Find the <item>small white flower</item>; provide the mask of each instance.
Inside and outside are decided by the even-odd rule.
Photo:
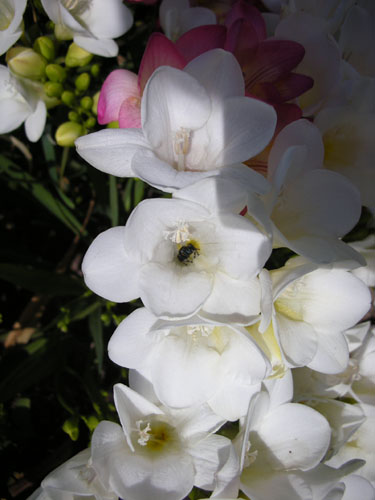
[[[0,133],[7,133],[13,131],[25,121],[25,131],[27,136],[30,141],[35,142],[39,139],[43,132],[46,119],[46,106],[40,95],[42,91],[38,82],[27,81],[24,79],[19,79],[12,74],[7,67],[0,65],[0,113],[1,117],[0,129]]]
[[[130,29],[133,22],[133,17],[131,11],[123,4],[122,0],[42,0],[42,4],[46,12],[50,18],[56,25],[56,33],[61,38],[68,39],[72,38],[77,45],[91,53],[106,57],[113,57],[117,55],[118,51],[118,45],[111,39],[121,36]]]
[[[26,0],[1,0],[0,5],[0,55],[4,54],[19,38],[22,33],[22,18],[26,5]]]

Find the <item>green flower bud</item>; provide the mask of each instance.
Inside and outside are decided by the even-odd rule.
[[[74,141],[83,134],[83,127],[79,123],[68,121],[60,125],[56,131],[55,135],[55,139],[58,145],[63,147],[70,146],[70,147],[74,146]]]
[[[71,91],[64,91],[61,96],[61,99],[64,104],[68,106],[73,106],[73,105],[75,101],[75,94]]]
[[[45,36],[39,36],[35,41],[33,47],[34,50],[41,55],[48,61],[52,61],[55,57],[55,47],[53,42],[49,37]]]
[[[85,73],[80,74],[76,79],[75,82],[76,89],[80,91],[85,91],[89,88],[90,82],[91,79],[89,74],[85,72]]]
[[[68,113],[68,117],[70,121],[75,122],[80,122],[80,115],[75,111],[71,111]]]
[[[47,96],[50,97],[60,97],[63,91],[63,87],[61,83],[48,81],[44,85],[44,90]]]
[[[65,81],[67,74],[66,69],[61,66],[57,64],[48,64],[46,67],[45,72],[49,80],[53,82],[57,82],[61,83]]]
[[[100,73],[100,65],[97,63],[96,63],[92,65],[90,70],[93,77],[98,77]]]
[[[88,96],[84,96],[80,101],[80,104],[85,111],[90,111],[92,107],[93,101],[93,99],[92,98]]]
[[[80,47],[73,42],[69,47],[65,59],[65,63],[67,67],[81,67],[87,65],[92,60],[93,55]]]
[[[6,53],[6,61],[10,70],[18,76],[31,79],[32,80],[41,80],[45,75],[46,60],[39,54],[30,48],[24,47],[13,47]]]
[[[93,128],[96,124],[96,118],[92,116],[91,115],[84,123],[84,125],[88,128]]]
[[[97,115],[98,102],[100,94],[100,91],[97,91],[93,97],[93,103],[91,111],[96,115]]]
[[[114,122],[110,122],[107,124],[107,128],[119,128],[119,122],[117,121],[112,121]]]

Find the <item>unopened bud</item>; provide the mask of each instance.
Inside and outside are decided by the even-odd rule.
[[[35,41],[33,47],[35,51],[41,55],[48,61],[52,61],[55,57],[55,47],[53,42],[49,37],[45,36],[39,36]]]
[[[44,90],[47,96],[50,97],[60,97],[63,91],[63,87],[61,83],[48,81],[44,85]]]
[[[56,131],[55,135],[55,139],[58,145],[64,147],[68,146],[70,147],[74,146],[74,141],[83,134],[83,127],[78,123],[69,121],[60,125]]]
[[[69,112],[68,115],[69,120],[73,122],[80,122],[80,114],[73,110]]]
[[[84,125],[88,128],[92,128],[96,125],[96,121],[95,117],[92,116],[88,118],[84,123]]]
[[[46,60],[39,54],[30,48],[24,47],[13,47],[6,53],[6,61],[10,70],[18,76],[35,80],[41,80],[45,75]]]
[[[75,101],[75,96],[73,92],[71,91],[64,91],[61,96],[61,99],[63,103],[67,106],[73,106],[73,105]]]
[[[92,65],[90,70],[93,77],[95,77],[99,76],[100,72],[100,65],[97,63],[96,63]]]
[[[73,42],[69,47],[65,58],[65,62],[66,66],[71,67],[81,67],[87,65],[92,59],[93,55],[80,47]]]
[[[112,121],[107,124],[107,128],[116,129],[114,128],[119,128],[119,122],[117,121]]]
[[[61,83],[65,81],[67,74],[66,69],[61,66],[57,64],[48,64],[45,69],[46,76],[53,82],[57,82]]]
[[[92,106],[93,102],[93,100],[92,98],[88,96],[84,96],[80,101],[80,104],[85,111],[91,111]]]
[[[85,72],[81,74],[76,78],[75,83],[77,90],[82,91],[86,91],[89,87],[91,79],[89,74]]]
[[[100,94],[100,91],[99,91],[95,93],[93,97],[93,103],[91,111],[96,115],[98,114],[97,111],[98,107],[98,103]]]

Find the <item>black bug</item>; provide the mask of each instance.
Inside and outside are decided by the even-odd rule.
[[[192,243],[188,243],[187,245],[182,246],[179,250],[177,255],[177,259],[182,263],[185,264],[192,263],[193,260],[199,253],[197,249]]]

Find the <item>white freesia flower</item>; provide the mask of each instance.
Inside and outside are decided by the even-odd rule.
[[[58,38],[70,39],[72,38],[77,45],[91,53],[106,57],[115,57],[118,53],[118,45],[111,39],[121,36],[129,30],[133,22],[133,17],[131,11],[123,4],[122,0],[72,0],[42,0],[42,4],[47,14],[56,26],[55,30]]]
[[[209,490],[215,490],[217,477],[230,459],[232,452],[231,441],[224,437],[212,434],[225,422],[204,406],[188,410],[172,410],[166,407],[157,406],[121,383],[114,386],[115,402],[121,425],[106,421],[101,422],[95,430],[92,439],[92,466],[97,470],[101,480],[108,489],[115,491],[119,497],[129,500],[143,500],[148,497],[157,500],[180,500],[188,494],[194,485]],[[231,471],[234,478],[238,473],[238,466]],[[228,476],[228,482],[233,478]]]
[[[192,316],[201,309],[206,315],[226,321],[247,322],[259,313],[260,291],[257,275],[269,256],[271,249],[270,240],[248,220],[238,214],[245,203],[247,195],[228,179],[209,178],[177,192],[174,199],[159,199],[145,200],[137,206],[129,218],[125,227],[116,227],[108,230],[98,236],[91,245],[83,261],[82,268],[87,286],[100,295],[110,300],[122,302],[141,297],[146,307],[156,316],[168,318],[180,318]]]
[[[0,55],[4,54],[19,38],[22,33],[22,19],[24,11],[26,7],[27,0],[2,0],[0,3]]]
[[[293,40],[302,44],[305,49],[305,54],[303,59],[295,71],[314,78],[314,84],[312,88],[300,96],[297,100],[298,105],[303,109],[305,115],[310,115],[316,112],[338,84],[340,77],[340,68],[341,60],[339,48],[335,40],[328,32],[326,21],[301,10],[281,20],[275,30],[275,37],[281,39]],[[322,2],[325,4],[331,3],[329,2]]]
[[[292,389],[290,379],[287,375],[283,378],[267,382],[261,392],[254,397],[250,405],[243,432],[243,440],[241,456],[241,462],[243,469],[241,476],[241,488],[252,500],[270,500],[276,491],[278,498],[284,500],[296,498],[294,484],[297,483],[300,491],[304,493],[300,498],[306,499],[312,497],[308,495],[310,488],[298,477],[299,471],[307,471],[316,467],[324,456],[328,447],[330,439],[330,428],[324,417],[314,410],[304,405],[290,402],[292,397]]]
[[[374,400],[375,388],[375,331],[370,322],[366,322],[349,329],[344,332],[349,347],[350,355],[348,366],[344,371],[334,374],[326,374],[317,372],[308,368],[300,368],[293,370],[295,394],[296,400],[306,400],[313,396],[327,397],[331,398],[342,397],[349,397],[359,402],[365,402],[370,403]]]
[[[375,235],[371,233],[368,237],[363,240],[350,243],[350,245],[356,250],[364,257],[366,261],[366,265],[352,270],[352,273],[363,281],[367,286],[371,287],[375,287]]]
[[[159,14],[160,23],[167,37],[174,41],[187,31],[199,26],[206,25],[216,24],[216,16],[214,12],[207,8],[203,7],[190,7],[189,0],[163,0],[160,5]]]
[[[361,211],[361,201],[359,192],[346,178],[341,175],[323,168],[324,147],[319,130],[306,120],[301,119],[291,123],[279,133],[269,154],[268,176],[273,186],[271,191],[263,198],[272,222],[275,242],[276,246],[285,246],[314,262],[325,263],[341,260],[364,265],[366,261],[352,248],[339,239],[353,228],[359,219]],[[253,212],[251,202],[249,202],[249,213]]]
[[[39,139],[43,132],[45,126],[46,116],[46,106],[43,100],[40,96],[42,89],[38,87],[40,83],[20,79],[14,76],[7,67],[0,65],[0,114],[2,118],[0,125],[0,133],[3,134],[13,131],[25,121],[25,131],[27,136],[30,141],[35,142]]]
[[[373,405],[363,403],[358,405],[362,410],[366,418],[364,422],[359,428],[351,437],[347,443],[341,447],[337,454],[335,454],[326,464],[336,467],[349,460],[357,458],[366,460],[366,463],[362,467],[358,469],[358,474],[364,477],[371,482],[374,487],[375,485],[375,456],[374,452],[375,446],[375,438],[373,430],[375,423],[375,406]]]
[[[251,395],[258,390],[258,384],[268,375],[269,365],[266,358],[245,329],[236,325],[217,324],[195,317],[179,322],[161,321],[145,309],[138,309],[125,319],[117,328],[108,345],[109,356],[111,360],[122,366],[135,369],[142,373],[147,372],[157,397],[163,404],[177,408],[189,407],[208,402],[213,411],[226,419],[236,420],[246,414]]]
[[[141,107],[142,129],[120,129],[104,130],[79,138],[76,142],[78,153],[96,168],[105,172],[122,177],[136,176],[165,191],[173,191],[195,182],[201,178],[218,174],[222,167],[240,163],[259,153],[268,143],[273,135],[276,122],[276,114],[273,108],[267,104],[244,96],[244,82],[239,64],[231,53],[216,48],[203,54],[192,61],[182,70],[169,67],[159,67],[149,79],[143,94]],[[254,179],[259,179],[259,174],[252,172]]]
[[[30,496],[28,500],[71,500],[89,498],[95,498],[95,500],[117,500],[118,496],[112,491],[105,488],[92,464],[90,449],[85,449],[51,472],[41,483],[41,487]]]
[[[359,112],[350,106],[340,106],[323,109],[316,117],[314,123],[319,129],[322,135],[324,146],[324,166],[345,176],[354,184],[361,193],[362,204],[375,210],[375,199],[373,187],[375,180],[375,168],[373,159],[375,155],[375,148],[372,131],[375,126],[375,115],[368,112]]]
[[[283,353],[290,366],[306,366],[324,373],[337,373],[343,371],[348,365],[349,352],[343,331],[353,326],[367,313],[371,303],[371,297],[368,289],[361,281],[346,270],[323,268],[316,269],[301,258],[290,259],[283,268],[270,272],[272,283],[272,290],[268,281],[263,280],[262,298],[265,304],[263,308],[263,321],[260,329],[265,332],[272,317]]]

